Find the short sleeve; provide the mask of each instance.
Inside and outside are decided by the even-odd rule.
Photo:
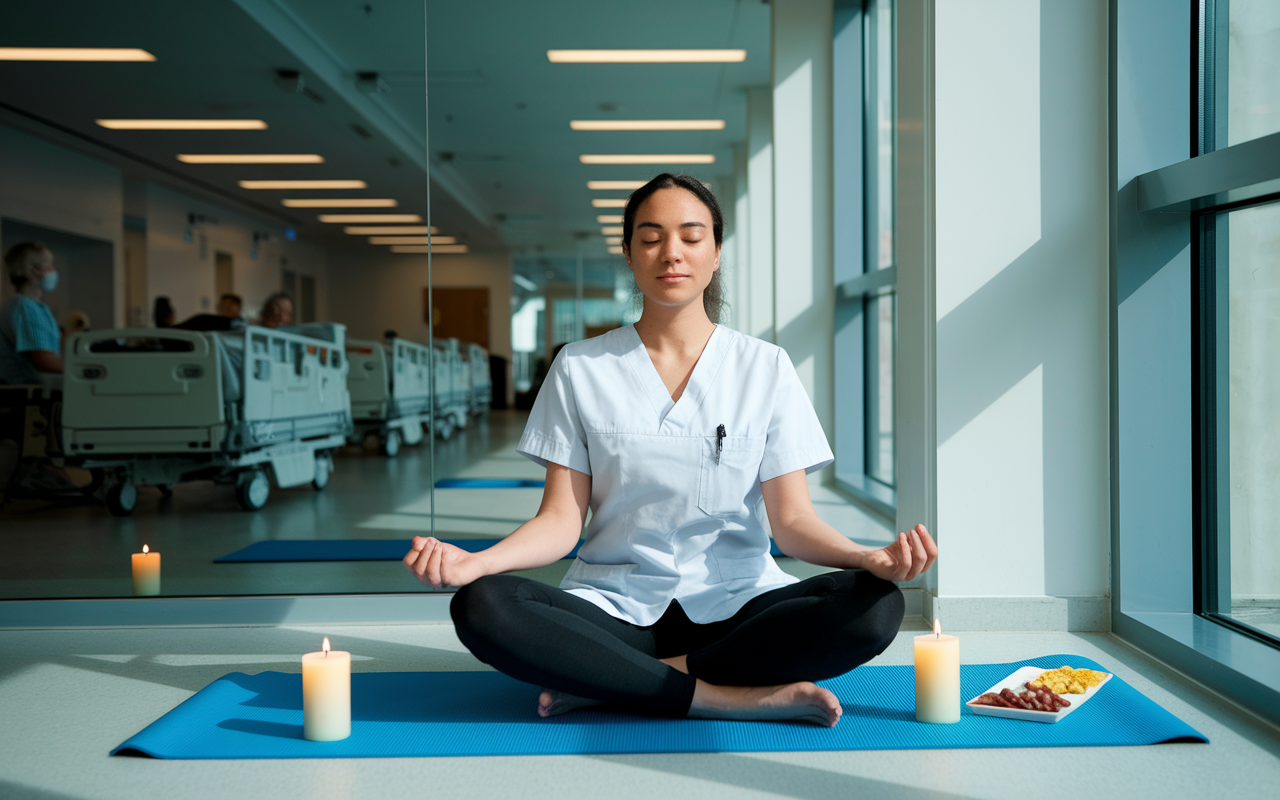
[[[786,352],[779,348],[773,407],[767,430],[765,450],[761,463],[759,477],[762,482],[802,469],[810,474],[832,463],[834,457],[812,404]]]
[[[574,395],[570,372],[570,360],[567,351],[563,350],[553,363],[539,391],[523,435],[517,447],[518,452],[541,466],[553,462],[585,474],[591,475],[585,432]]]
[[[15,352],[50,351],[57,353],[61,351],[60,332],[50,310],[42,303],[29,301],[19,303],[14,309],[12,324],[15,336],[14,348]]]

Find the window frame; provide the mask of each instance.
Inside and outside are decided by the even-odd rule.
[[[872,418],[878,406],[872,394],[879,388],[868,371],[879,362],[871,349],[879,343],[872,326],[878,323],[871,311],[874,301],[886,296],[894,298],[893,355],[897,361],[897,264],[879,269],[878,218],[878,188],[880,179],[876,155],[877,137],[877,63],[895,64],[892,51],[886,60],[878,59],[870,12],[876,0],[858,0],[836,4],[836,33],[850,25],[857,25],[857,52],[844,54],[848,61],[857,60],[857,69],[849,69],[838,52],[834,63],[836,170],[843,182],[838,182],[836,202],[837,237],[848,236],[855,240],[836,247],[837,255],[856,252],[856,271],[837,265],[835,286],[836,424],[836,485],[868,511],[895,526],[897,513],[896,408],[891,410],[895,415],[894,458],[894,483],[886,483],[871,474],[874,424]],[[841,145],[856,155],[842,166]],[[858,187],[849,196],[842,196],[839,185]],[[897,363],[893,365],[894,397],[897,391]],[[890,3],[894,22],[896,26],[897,5]],[[841,106],[851,102],[856,114]],[[856,80],[856,93],[847,91]],[[849,122],[841,126],[842,111]],[[888,40],[897,42],[892,29]],[[892,170],[886,179],[894,181]]]
[[[1229,502],[1221,502],[1229,454],[1226,421],[1216,412],[1227,404],[1221,374],[1226,360],[1226,237],[1219,234],[1222,213],[1280,201],[1280,133],[1221,148],[1226,128],[1216,110],[1225,96],[1225,72],[1214,62],[1225,49],[1226,0],[1191,0],[1185,8],[1187,71],[1169,69],[1180,60],[1176,43],[1156,52],[1133,31],[1174,25],[1165,8],[1130,0],[1111,0],[1111,252],[1112,632],[1228,696],[1273,723],[1280,723],[1280,647],[1268,636],[1217,613],[1230,598]],[[1186,158],[1143,173],[1121,188],[1121,157],[1134,159],[1134,140],[1164,152],[1182,140]],[[1152,464],[1151,436],[1185,437],[1189,464]],[[1120,63],[1138,64],[1147,61],[1124,90],[1163,101],[1122,109],[1117,77]],[[1160,116],[1182,107],[1189,111],[1184,131],[1157,130]],[[1177,286],[1160,276],[1178,275],[1177,243],[1186,242],[1188,285]],[[1170,379],[1139,399],[1132,386],[1152,374]],[[1176,509],[1184,485],[1191,492],[1189,514]],[[1153,543],[1176,545],[1162,554],[1142,550]],[[1182,408],[1191,416],[1180,433],[1175,427]],[[1136,307],[1128,301],[1151,289]],[[1148,523],[1139,519],[1150,512],[1160,518]],[[1143,427],[1142,415],[1160,420]],[[1158,500],[1175,510],[1156,510]],[[1188,542],[1190,551],[1178,551],[1179,542]]]

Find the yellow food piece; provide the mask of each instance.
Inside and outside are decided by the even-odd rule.
[[[1057,694],[1084,694],[1089,687],[1099,685],[1109,674],[1087,669],[1074,669],[1069,666],[1064,666],[1058,669],[1045,672],[1026,685],[1033,688],[1046,688]]]

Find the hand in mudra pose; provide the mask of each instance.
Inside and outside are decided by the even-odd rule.
[[[488,573],[478,555],[431,537],[415,536],[411,548],[402,561],[420,582],[435,589],[440,589],[446,586],[461,587]]]

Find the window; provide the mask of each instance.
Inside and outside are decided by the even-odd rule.
[[[1275,723],[1280,721],[1280,531],[1275,521],[1280,426],[1274,411],[1280,396],[1280,262],[1280,194],[1273,184],[1280,153],[1280,133],[1268,110],[1280,93],[1273,78],[1276,48],[1263,41],[1280,35],[1275,4],[1238,0],[1198,0],[1194,17],[1157,3],[1118,3],[1116,9],[1112,74],[1114,142],[1112,370],[1113,448],[1112,631]]]
[[[836,472],[841,486],[881,515],[893,519],[896,512],[895,416],[896,270],[894,231],[894,6],[892,0],[868,0],[837,6],[833,29],[834,144],[836,239]]]

